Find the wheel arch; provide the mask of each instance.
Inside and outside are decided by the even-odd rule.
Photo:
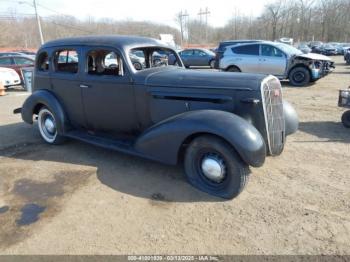
[[[59,134],[64,134],[69,126],[67,117],[65,112],[62,106],[59,101],[54,94],[47,90],[37,90],[31,95],[26,99],[22,107],[21,113],[23,121],[30,124],[33,124],[33,115],[38,114],[40,109],[44,106],[48,108],[54,115],[56,119],[57,123],[57,129]]]
[[[307,69],[310,74],[311,79],[312,77],[312,72],[310,68],[306,65],[302,63],[298,63],[294,65],[288,70],[288,75],[287,73],[288,79],[290,78],[290,74],[292,70],[298,67],[302,67],[306,69]]]
[[[184,113],[174,116],[159,123],[151,127],[142,134],[136,141],[134,146],[136,151],[144,155],[150,156],[152,158],[168,164],[177,164],[181,158],[181,154],[183,154],[187,144],[194,138],[204,134],[214,135],[223,139],[229,143],[236,151],[243,161],[249,165],[256,167],[260,166],[264,163],[266,155],[266,145],[259,131],[253,126],[245,120],[238,116],[228,112],[213,110],[198,110]]]
[[[225,70],[226,71],[227,71],[231,68],[236,68],[240,71],[238,72],[242,72],[241,68],[238,66],[234,64],[230,64],[232,65],[227,66]]]

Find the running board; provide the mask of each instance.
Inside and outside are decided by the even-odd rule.
[[[112,139],[90,134],[86,132],[75,130],[65,133],[65,136],[74,139],[94,145],[108,149],[112,150],[140,156],[145,157],[139,153],[136,152],[133,147],[133,140],[121,139]]]

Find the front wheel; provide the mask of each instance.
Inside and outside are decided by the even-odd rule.
[[[291,70],[289,76],[289,80],[292,86],[304,86],[310,83],[311,77],[310,71],[307,68],[303,67],[296,67]]]
[[[210,68],[213,69],[215,68],[215,60],[211,60],[209,64]]]
[[[350,128],[350,110],[349,110],[345,112],[344,112],[341,119],[343,124],[346,128]]]
[[[65,138],[62,136],[58,134],[57,127],[57,123],[54,114],[46,107],[42,107],[39,112],[38,115],[38,126],[41,136],[45,141],[46,142],[50,144],[60,144],[64,142]]]
[[[212,195],[227,199],[231,199],[239,195],[247,183],[250,171],[248,165],[242,161],[233,148],[224,140],[215,136],[207,135],[203,135],[193,140],[187,149],[185,156],[185,171],[188,181],[195,187]]]

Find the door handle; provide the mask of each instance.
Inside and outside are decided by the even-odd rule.
[[[80,84],[80,88],[90,88],[91,86],[83,84]]]

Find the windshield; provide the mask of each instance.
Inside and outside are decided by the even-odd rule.
[[[276,46],[282,50],[284,52],[289,55],[298,55],[303,54],[302,51],[301,51],[294,47],[293,46],[281,43],[276,43]]]
[[[178,58],[178,56],[173,50],[165,48],[157,47],[144,47],[140,48],[135,48],[130,50],[129,55],[131,61],[134,68],[138,71],[156,67],[171,66],[182,66],[181,62]]]

